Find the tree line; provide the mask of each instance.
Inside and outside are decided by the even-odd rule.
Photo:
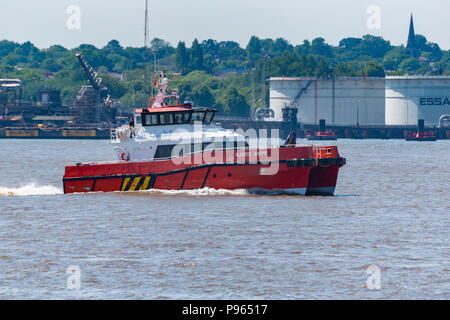
[[[170,86],[178,88],[182,100],[192,100],[197,105],[217,108],[224,114],[234,116],[249,116],[251,101],[252,79],[255,79],[255,99],[257,108],[262,106],[262,101],[269,101],[261,96],[262,77],[289,76],[328,77],[332,75],[339,77],[383,77],[387,74],[394,75],[414,74],[427,75],[450,75],[450,50],[442,50],[438,44],[430,42],[422,35],[416,35],[416,45],[419,57],[411,57],[405,54],[404,46],[395,46],[381,37],[366,35],[360,38],[343,38],[337,46],[329,45],[322,37],[295,45],[282,38],[274,39],[261,39],[255,36],[251,37],[245,48],[233,41],[218,41],[210,39],[201,42],[196,39],[189,45],[181,41],[174,47],[166,41],[156,38],[151,41],[150,48],[123,47],[117,40],[112,40],[101,49],[87,43],[71,50],[58,45],[41,50],[28,41],[22,44],[6,40],[0,41],[0,78],[21,78],[24,84],[24,95],[27,100],[36,100],[38,90],[43,87],[61,90],[63,101],[69,103],[86,80],[76,62],[75,54],[80,51],[89,63],[97,70],[110,90],[111,97],[119,100],[126,106],[145,106],[152,89],[154,57],[158,67],[164,67],[171,73],[182,73]]]

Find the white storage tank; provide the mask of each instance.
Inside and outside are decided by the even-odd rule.
[[[425,119],[425,125],[434,126],[439,124],[439,118],[445,114],[450,114],[450,76],[390,76],[386,78],[386,125],[417,125],[419,119]]]
[[[282,121],[282,108],[289,104],[302,89],[303,91],[300,97],[295,103],[299,109],[298,114],[298,121],[307,124],[318,124],[320,119],[325,119],[328,124],[341,125],[355,125],[358,123],[361,125],[384,125],[385,117],[385,89],[384,78],[346,78],[326,79],[304,78],[270,78],[270,108],[274,110],[276,121]]]

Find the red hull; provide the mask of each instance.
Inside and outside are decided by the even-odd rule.
[[[196,155],[192,155],[182,158],[185,162],[198,164],[176,164],[171,160],[167,160],[144,162],[128,162],[122,161],[109,163],[81,164],[66,167],[63,183],[65,193],[132,191],[155,189],[168,190],[181,190],[198,189],[206,187],[217,189],[252,189],[285,190],[303,194],[316,194],[316,190],[334,190],[336,183],[338,170],[344,164],[345,160],[339,157],[336,147],[326,147],[333,151],[327,155],[329,160],[318,158],[317,151],[310,146],[298,146],[279,149],[279,156],[275,160],[270,158],[276,150],[247,151],[241,150],[225,151],[224,158],[228,161],[204,161],[202,157],[195,159]],[[222,150],[206,154],[206,159],[213,159]],[[268,174],[272,166],[276,166],[275,174]],[[256,159],[256,154],[260,155],[258,161],[251,161]],[[229,162],[228,159],[233,158],[237,161]],[[271,163],[264,162],[270,159]]]
[[[318,131],[320,132],[316,132],[312,135],[308,135],[307,138],[309,140],[316,140],[320,141],[331,140],[338,140],[338,139],[335,133],[330,131],[323,131],[325,132]]]
[[[407,140],[405,141],[437,141],[437,139],[433,131],[424,131],[422,132],[415,132],[411,134],[406,135],[405,139]]]

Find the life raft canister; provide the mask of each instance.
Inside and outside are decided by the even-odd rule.
[[[130,159],[130,154],[127,152],[122,152],[120,157],[121,159],[121,160],[125,161],[129,161]]]

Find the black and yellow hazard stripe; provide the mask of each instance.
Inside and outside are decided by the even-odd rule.
[[[152,176],[146,176],[144,177],[128,177],[123,179],[120,191],[129,191],[148,190],[154,187],[154,181],[156,177]]]

